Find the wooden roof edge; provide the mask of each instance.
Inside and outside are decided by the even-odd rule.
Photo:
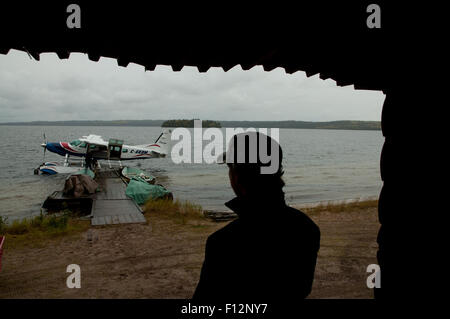
[[[240,65],[243,70],[249,70],[256,66],[261,66],[265,72],[269,72],[279,67],[284,69],[287,74],[292,74],[299,71],[303,71],[309,77],[319,74],[319,77],[324,80],[331,79],[335,81],[338,86],[343,86],[354,85],[355,90],[385,90],[384,86],[376,83],[376,78],[372,80],[368,79],[363,79],[360,74],[350,74],[341,70],[325,70],[321,71],[319,66],[317,66],[317,62],[312,65],[305,63],[301,65],[297,65],[282,63],[276,63],[279,61],[271,61],[269,57],[265,57],[253,62],[248,61],[240,63],[223,61],[223,63],[198,63],[196,64],[179,62],[167,64],[167,63],[140,61],[137,59],[131,59],[119,54],[115,54],[112,56],[105,56],[94,50],[89,50],[89,52],[82,52],[78,50],[59,49],[55,50],[42,49],[10,48],[0,47],[0,54],[8,55],[11,49],[26,52],[31,57],[38,61],[40,60],[40,54],[45,53],[54,53],[61,59],[68,59],[72,53],[81,53],[86,54],[91,61],[97,62],[103,57],[116,59],[118,66],[126,67],[131,63],[143,66],[145,71],[154,71],[157,65],[169,65],[175,73],[182,70],[184,66],[189,66],[196,67],[198,71],[202,73],[206,72],[212,67],[221,67],[225,73],[237,65]],[[325,69],[330,68],[330,66],[326,66]]]

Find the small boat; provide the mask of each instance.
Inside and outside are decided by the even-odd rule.
[[[139,177],[146,181],[146,182],[150,184],[154,184],[155,182],[155,177],[139,169],[130,167],[124,167],[121,172],[123,176],[127,179],[128,183],[133,177]]]
[[[55,162],[45,162],[38,168],[39,172],[43,174],[50,175],[54,175],[59,173],[62,174],[70,174],[78,172],[80,169],[80,167],[66,166],[60,164]]]
[[[209,210],[205,210],[204,209],[203,214],[206,218],[209,218],[215,221],[226,221],[234,219],[238,217],[239,216],[235,213],[230,211],[219,211]]]

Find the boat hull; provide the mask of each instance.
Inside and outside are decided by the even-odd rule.
[[[122,176],[123,176],[129,181],[134,177],[139,177],[143,179],[148,183],[150,184],[154,184],[155,182],[155,177],[137,168],[126,167],[122,169]]]
[[[44,165],[39,167],[39,171],[43,174],[47,175],[64,174],[72,174],[78,172],[80,169],[80,167],[68,167],[56,165]]]

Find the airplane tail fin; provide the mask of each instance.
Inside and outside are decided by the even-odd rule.
[[[158,147],[158,153],[166,155],[168,154],[170,150],[169,149],[170,145],[171,137],[172,130],[168,129],[163,129],[162,133],[159,136],[156,140],[153,145],[157,145]]]

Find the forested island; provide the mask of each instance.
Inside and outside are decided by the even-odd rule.
[[[224,121],[204,120],[201,127],[239,127],[246,128],[250,127],[259,128],[286,128],[309,129],[329,129],[352,130],[381,130],[381,121],[350,121],[346,120],[338,121],[319,122],[301,121],[295,121],[291,120],[287,121]],[[179,120],[124,120],[102,121],[77,120],[75,121],[44,121],[20,122],[0,123],[0,125],[21,125],[28,126],[32,125],[39,126],[129,126],[144,127],[148,126],[165,127],[193,127],[194,120]]]
[[[180,127],[193,128],[194,126],[194,120],[180,119],[182,120],[168,120],[163,122],[161,126],[164,127]],[[219,128],[221,127],[221,123],[217,121],[207,120],[202,120],[202,127],[206,128],[213,127]]]

